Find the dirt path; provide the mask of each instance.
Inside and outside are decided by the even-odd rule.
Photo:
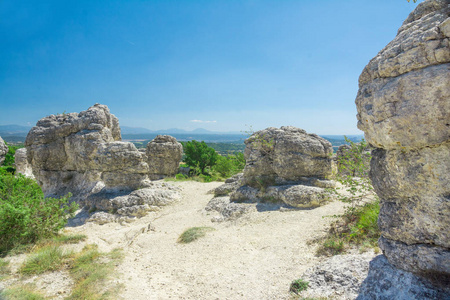
[[[207,214],[203,209],[213,196],[207,192],[221,183],[201,183],[189,181],[173,183],[182,189],[183,198],[180,202],[125,226],[116,223],[103,225],[89,224],[69,230],[88,235],[88,243],[97,243],[101,250],[107,251],[117,247],[124,248],[125,260],[116,269],[122,274],[117,282],[124,285],[121,295],[123,299],[289,299],[288,289],[291,281],[298,278],[305,270],[321,260],[314,256],[314,246],[308,246],[307,242],[324,234],[330,219],[322,217],[342,212],[342,203],[336,202],[311,210],[253,212],[235,222],[211,223],[211,217],[215,214]],[[190,244],[180,244],[176,242],[180,234],[186,229],[195,226],[208,226],[216,228],[204,237]],[[148,230],[149,223],[154,230]]]

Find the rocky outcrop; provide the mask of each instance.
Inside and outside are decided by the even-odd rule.
[[[295,182],[304,181],[311,177],[318,178],[324,178],[331,175],[332,171],[331,164],[332,147],[330,142],[314,134],[308,134],[305,130],[290,126],[285,126],[280,128],[274,128],[272,127],[256,132],[245,141],[246,147],[244,155],[247,162],[244,171],[244,179],[247,184],[251,184],[261,179],[280,184],[288,182]]]
[[[356,299],[360,300],[373,299],[396,299],[400,300],[421,299],[433,299],[437,300],[446,299],[450,299],[450,294],[443,289],[430,284],[430,282],[409,272],[398,269],[394,267],[389,263],[384,255],[379,255],[370,262],[368,274],[360,286]]]
[[[372,153],[370,176],[374,187],[381,200],[381,207],[379,221],[381,232],[380,246],[389,262],[399,269],[409,271],[437,282],[449,282],[450,276],[450,175],[450,39],[450,2],[443,0],[429,0],[420,4],[401,26],[395,39],[391,42],[366,66],[359,79],[359,89],[356,101],[358,112],[358,127],[365,132],[366,140],[376,148]]]
[[[160,179],[169,176],[174,176],[178,172],[179,168],[179,164],[181,160],[182,156],[183,148],[181,144],[174,137],[166,135],[159,135],[154,139],[148,143],[146,148],[147,162],[149,166],[149,175],[151,180]]]
[[[334,182],[325,179],[332,174],[332,146],[328,141],[314,134],[308,134],[304,130],[290,126],[279,128],[269,128],[256,132],[245,141],[246,145],[244,154],[246,161],[243,177],[243,185],[230,195],[232,201],[240,201],[260,199],[272,202],[277,201],[296,207],[315,207],[323,204],[330,196],[324,188],[334,186]]]
[[[304,299],[320,298],[333,299],[357,299],[361,285],[368,275],[370,262],[373,258],[373,254],[369,253],[361,254],[336,255],[321,262],[317,265],[307,270],[301,277],[304,281],[308,282],[308,288],[299,295]],[[362,298],[365,299],[387,299],[389,298]],[[394,297],[389,299],[398,299]]]
[[[5,157],[8,152],[8,147],[2,138],[0,136],[0,165],[4,163]]]
[[[31,166],[28,162],[27,157],[27,152],[26,148],[21,148],[16,150],[15,155],[15,159],[16,173],[18,173],[26,176],[32,178],[34,178]]]
[[[304,130],[290,126],[278,128],[269,128],[256,132],[245,141],[246,146],[244,154],[246,163],[243,174],[229,179],[224,185],[220,186],[213,191],[215,195],[222,197],[216,201],[221,204],[220,208],[224,207],[236,209],[236,202],[246,202],[276,204],[280,207],[308,208],[320,206],[328,202],[333,196],[325,189],[335,187],[335,182],[327,179],[332,173],[332,145],[326,140],[314,134],[308,134]],[[228,215],[223,213],[221,209],[216,209],[227,219]],[[227,199],[229,206],[224,206],[224,199]],[[212,205],[212,210],[217,206]],[[212,203],[216,203],[213,198]]]
[[[138,216],[151,209],[154,193],[158,194],[161,187],[154,187],[149,178],[149,168],[145,154],[141,153],[132,143],[122,142],[118,119],[110,113],[108,107],[104,105],[97,104],[82,112],[48,116],[38,121],[35,127],[30,130],[26,139],[27,158],[36,179],[46,196],[58,197],[70,193],[74,194],[72,199],[92,210],[103,210],[115,212],[121,215]],[[164,194],[168,203],[179,198],[178,192],[169,189]]]

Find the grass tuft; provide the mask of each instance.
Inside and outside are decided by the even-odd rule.
[[[70,297],[66,298],[71,300],[92,299],[92,300],[101,299],[114,299],[114,288],[106,289],[104,284],[111,275],[115,265],[123,256],[123,255],[120,249],[115,249],[109,253],[99,253],[97,245],[88,245],[78,254],[74,260],[73,265],[70,271],[71,275],[75,282],[75,286]]]
[[[58,270],[63,268],[70,254],[64,253],[62,249],[58,246],[50,245],[51,246],[46,246],[40,249],[35,253],[30,256],[21,267],[18,272],[25,275],[41,274],[49,271],[53,271]]]
[[[184,244],[192,242],[206,235],[206,232],[210,231],[215,230],[214,228],[210,227],[193,227],[184,231],[179,237],[177,242],[180,243],[184,243]]]
[[[34,290],[33,286],[29,284],[26,285],[18,286],[10,288],[4,291],[0,291],[0,299],[17,300],[45,300],[46,298],[42,295],[38,293]]]

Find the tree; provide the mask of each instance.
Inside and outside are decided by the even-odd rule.
[[[184,151],[185,156],[184,161],[187,165],[191,167],[198,168],[201,173],[204,175],[206,167],[211,167],[215,165],[218,159],[218,155],[214,149],[208,146],[204,141],[200,142],[194,140],[183,143]]]

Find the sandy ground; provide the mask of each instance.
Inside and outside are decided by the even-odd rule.
[[[86,241],[75,246],[80,251],[84,244],[96,243],[102,251],[109,251],[115,248],[122,248],[125,255],[123,262],[117,266],[117,276],[111,284],[122,284],[121,294],[116,299],[290,299],[289,287],[292,280],[298,279],[305,270],[322,260],[314,255],[316,244],[308,245],[308,242],[324,235],[332,219],[323,217],[341,213],[344,205],[338,201],[310,210],[281,210],[256,209],[237,220],[218,223],[211,221],[212,217],[219,214],[204,211],[204,207],[214,195],[206,193],[221,184],[217,182],[205,183],[188,181],[171,183],[181,188],[182,200],[128,224],[111,223],[103,225],[88,223],[78,227],[66,228],[68,232],[84,234],[89,237]],[[55,299],[63,299],[69,292],[71,284],[69,275],[56,272],[30,280],[36,283],[38,289]],[[178,236],[189,227],[204,226],[212,227],[216,230],[207,232],[206,236],[188,244],[177,244]],[[12,266],[19,266],[25,255],[10,257]],[[0,284],[0,288],[13,283],[15,279]]]
[[[314,256],[315,246],[309,246],[307,242],[324,235],[331,218],[323,217],[342,212],[343,204],[337,201],[312,210],[266,211],[254,211],[238,220],[219,223],[210,222],[215,213],[206,213],[204,208],[213,195],[206,193],[222,183],[201,183],[191,181],[173,183],[181,188],[183,197],[180,202],[124,226],[114,223],[103,225],[89,224],[69,229],[69,231],[87,234],[89,243],[97,243],[102,251],[108,251],[118,247],[124,249],[125,259],[117,268],[120,277],[116,281],[124,286],[118,298],[127,299],[289,299],[289,282],[300,277],[303,272],[321,259]],[[207,233],[205,237],[188,244],[176,243],[179,236],[184,230],[196,226],[208,226],[217,229]]]

